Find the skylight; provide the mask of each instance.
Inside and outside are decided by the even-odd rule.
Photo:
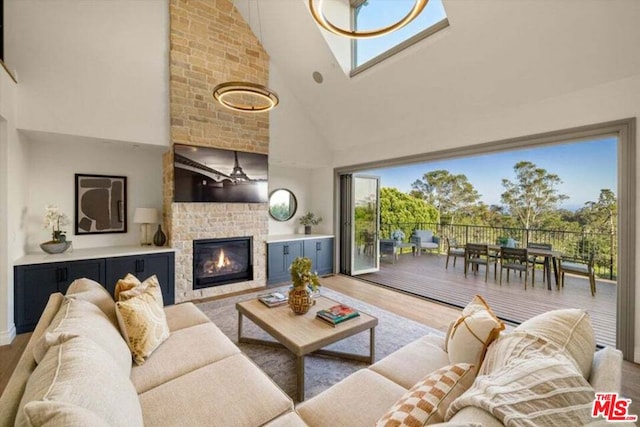
[[[446,14],[441,0],[430,0],[422,13],[406,26],[389,34],[380,37],[368,39],[357,39],[352,42],[352,71],[357,72],[359,67],[369,62],[375,63],[397,52],[448,25]],[[351,0],[351,4],[355,4],[353,11],[353,22],[356,30],[374,29],[390,25],[404,17],[414,4],[416,0]],[[362,68],[369,68],[366,65]]]

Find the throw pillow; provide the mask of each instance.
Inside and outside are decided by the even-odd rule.
[[[484,299],[480,296],[476,295],[463,311],[461,316],[450,329],[447,338],[446,347],[449,357],[450,363],[467,363],[472,364],[479,368],[481,365],[488,346],[498,337],[500,333],[505,327],[504,323],[497,318]]]
[[[115,286],[114,295],[114,300],[119,302],[120,298],[120,293],[126,291],[133,289],[142,284],[138,278],[129,272],[123,279],[119,279]]]
[[[489,347],[484,363],[471,387],[451,404],[446,414],[445,420],[449,420],[459,411],[468,406],[480,408],[490,413],[505,425],[541,425],[582,426],[592,421],[591,409],[595,395],[592,387],[581,374],[572,360],[558,345],[543,338],[534,336],[521,331],[504,335]]]
[[[584,377],[588,380],[590,373],[596,344],[594,333],[589,316],[583,309],[562,309],[547,312],[529,319],[514,329],[514,331],[520,331],[544,338],[560,346],[575,362]]]
[[[141,366],[155,349],[169,337],[169,329],[162,303],[162,298],[157,289],[149,287],[142,293],[129,299],[116,302],[116,312],[121,332],[129,346],[135,362]]]
[[[124,279],[118,281],[115,292],[117,296],[117,301],[125,301],[148,291],[153,293],[155,299],[161,308],[164,307],[161,287],[156,275],[151,276],[142,282],[139,281],[136,277],[131,274],[127,274]]]
[[[473,365],[462,363],[444,367],[428,375],[416,384],[400,398],[392,408],[380,418],[376,424],[377,427],[416,426],[422,426],[442,422],[450,404],[466,390],[470,387],[475,377]]]

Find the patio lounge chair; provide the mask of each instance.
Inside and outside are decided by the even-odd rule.
[[[464,249],[464,245],[458,245],[456,238],[446,238],[447,252],[445,268],[448,269],[449,257],[452,256],[453,258],[453,265],[455,268],[456,258],[459,257],[464,258],[465,253]]]
[[[438,237],[434,236],[432,230],[414,230],[409,242],[416,244],[416,251],[418,256],[423,249],[427,250],[431,250],[438,249],[440,241]]]
[[[575,257],[563,257],[558,260],[558,269],[560,277],[560,281],[561,287],[564,287],[564,277],[566,273],[583,276],[589,278],[590,288],[592,296],[595,296],[596,288],[594,266],[594,255],[592,252],[587,258]]]

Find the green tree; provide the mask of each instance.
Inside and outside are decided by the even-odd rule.
[[[388,234],[397,228],[402,229],[407,239],[411,234],[415,223],[436,223],[438,219],[438,215],[437,211],[434,207],[427,204],[422,200],[402,192],[396,188],[382,187],[380,193],[380,212],[384,238],[390,238]]]
[[[412,196],[421,198],[429,204],[433,205],[437,209],[439,216],[441,222],[445,221],[451,223],[455,223],[455,215],[463,212],[475,204],[481,197],[468,180],[465,174],[452,175],[449,171],[443,170],[436,170],[424,174],[422,179],[419,179],[412,183]]]
[[[615,193],[609,189],[601,189],[598,201],[589,201],[585,203],[584,207],[576,212],[587,232],[604,233],[611,233],[615,232],[617,220],[617,199]]]
[[[521,225],[526,229],[534,228],[540,226],[540,217],[546,213],[553,211],[560,201],[568,199],[568,196],[559,193],[557,186],[563,182],[558,175],[552,174],[529,161],[522,161],[514,164],[514,171],[516,175],[515,183],[507,179],[502,179],[502,184],[506,191],[501,194],[501,201],[508,209],[512,216],[516,217]]]

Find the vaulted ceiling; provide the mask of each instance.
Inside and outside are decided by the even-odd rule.
[[[345,74],[310,15],[306,0],[236,0],[236,5],[257,34],[271,57],[274,72],[279,73],[322,136],[334,149],[392,140],[399,134],[420,134],[434,124],[456,117],[479,116],[486,110],[508,109],[640,74],[640,0],[442,0],[451,26],[352,78]],[[316,70],[325,76],[322,84],[316,83],[311,76]],[[256,14],[256,1],[260,2],[260,15]]]

